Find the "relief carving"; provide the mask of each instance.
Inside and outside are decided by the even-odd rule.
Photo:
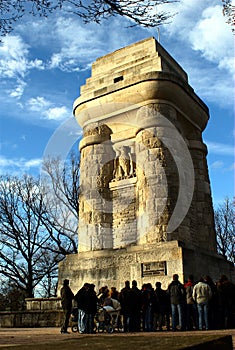
[[[107,135],[108,138],[112,132],[110,128],[105,124],[92,123],[84,128],[84,137],[88,136],[101,135]]]
[[[122,146],[117,149],[115,149],[116,155],[114,162],[113,182],[114,181],[130,178],[135,176],[135,164],[133,160],[133,156],[131,151],[131,147],[127,146]]]

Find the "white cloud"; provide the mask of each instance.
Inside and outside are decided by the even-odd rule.
[[[30,69],[35,68],[40,69],[44,69],[42,60],[36,59],[31,61],[28,56],[29,56],[30,49],[29,45],[25,43],[21,37],[17,35],[8,35],[2,39],[2,43],[0,47],[0,76],[3,78],[12,78],[16,79],[18,78],[23,79],[26,75]]]
[[[6,167],[13,165],[14,165],[14,161],[11,159],[6,159],[5,157],[1,156],[0,157],[0,164],[1,168]]]
[[[177,15],[173,18],[172,23],[163,27],[167,35],[177,42],[173,46],[183,67],[187,72],[189,76],[190,83],[200,97],[210,102],[215,103],[227,108],[232,107],[234,100],[234,84],[233,80],[234,66],[234,45],[233,41],[234,37],[231,30],[231,26],[226,23],[226,19],[222,13],[222,1],[218,5],[218,0],[199,0],[195,1],[187,0],[181,0],[180,2],[169,5],[172,10],[177,11]]]
[[[25,168],[27,169],[32,168],[36,168],[34,167],[38,168],[41,167],[42,161],[42,159],[36,158],[38,159],[33,159],[26,161],[25,161],[24,165],[25,163]]]
[[[16,35],[8,35],[2,39],[2,43],[0,47],[0,77],[2,81],[5,79],[5,84],[6,88],[5,91],[11,98],[20,99],[22,96],[27,85],[25,80],[30,70],[35,68],[41,70],[45,68],[42,61],[38,59],[32,60],[29,59],[30,48],[28,44],[26,44],[20,36]],[[13,88],[9,88],[10,85]]]
[[[221,160],[217,160],[213,162],[208,167],[215,173],[226,175],[226,173],[231,173],[231,171],[234,175],[234,168],[235,164],[233,163],[227,164],[223,161]]]
[[[43,97],[41,97],[37,96],[39,97],[29,99],[27,103],[29,110],[36,112],[45,112],[43,111],[51,106],[51,102],[50,102]]]
[[[234,147],[230,145],[219,143],[214,142],[206,141],[206,143],[208,147],[209,153],[210,153],[227,156],[233,156],[234,154]]]
[[[7,36],[2,40],[3,42],[0,48],[0,76],[5,77],[12,78],[17,76],[24,77],[27,71],[27,60],[26,58],[28,54],[29,50],[28,45],[24,43],[22,39],[18,36]]]
[[[60,47],[58,52],[54,52],[51,57],[50,68],[59,68],[64,71],[84,69],[88,68],[90,63],[96,58],[104,54],[104,41],[102,44],[99,37],[102,31],[101,27],[93,24],[85,25],[78,19],[67,18],[63,17],[59,17],[55,23],[55,27],[56,35],[59,41]]]
[[[70,111],[64,106],[58,107],[54,107],[52,102],[49,101],[44,98],[45,97],[41,97],[37,96],[39,97],[29,99],[26,105],[31,111],[36,112],[41,115],[41,119],[59,121],[67,119],[71,115],[71,111]]]
[[[43,61],[36,58],[35,60],[29,61],[29,63],[28,68],[32,69],[36,68],[35,69],[41,70],[45,70],[46,67],[44,62]]]
[[[194,65],[192,65],[192,62],[187,62],[187,71],[189,75],[189,79],[190,83],[199,97],[208,101],[212,102],[219,106],[224,108],[229,107],[233,107],[234,99],[234,88],[231,75],[228,73],[224,74],[219,70],[217,66],[203,66],[203,61],[197,62],[194,61]]]
[[[189,44],[193,50],[200,52],[204,58],[211,62],[213,62],[217,64],[219,68],[227,69],[229,72],[233,72],[233,62],[234,50],[233,35],[230,26],[226,23],[226,19],[223,15],[222,10],[222,1],[219,6],[217,0],[199,0],[195,1],[187,0],[182,0],[178,3],[169,5],[177,11],[177,15],[173,18],[172,23],[164,27],[167,33]]]
[[[224,164],[224,162],[222,161],[216,161],[212,163],[210,167],[212,169],[219,169],[223,168]]]
[[[199,0],[195,1],[189,0],[180,0],[182,1],[166,5],[171,13],[176,13],[176,15],[172,18],[171,23],[164,26],[168,33],[171,35],[183,38],[187,38],[190,32],[194,27],[198,20],[200,20],[202,12],[204,11],[204,9],[210,6],[214,6],[218,4],[218,0]]]
[[[8,90],[9,95],[12,97],[17,98],[15,99],[20,99],[24,92],[25,88],[27,85],[23,80],[19,80],[18,83],[18,85],[12,90]]]
[[[12,173],[17,174],[17,173],[21,174],[33,168],[40,168],[42,163],[42,159],[38,158],[27,160],[24,158],[12,158],[10,159],[3,156],[0,156],[0,166],[1,170],[0,172],[1,174],[8,173]]]
[[[140,32],[148,33],[140,28],[133,31],[128,31],[125,27],[125,23],[129,23],[123,18],[113,18],[112,21],[104,21],[101,26],[94,23],[85,25],[79,17],[72,15],[63,17],[63,12],[59,12],[47,19],[41,20],[37,18],[36,20],[28,17],[26,21],[15,28],[14,35],[9,35],[3,39],[3,42],[0,48],[0,79],[2,79],[2,84],[1,99],[5,100],[17,99],[19,108],[25,108],[24,98],[27,98],[25,94],[36,94],[37,87],[33,84],[40,71],[59,69],[64,72],[80,72],[85,71],[91,68],[91,63],[98,57],[126,45],[139,39],[138,34]],[[43,118],[48,119],[60,120],[64,119],[63,114],[67,113],[66,108],[60,106],[55,106],[55,102],[46,106],[37,97],[33,97],[29,103],[29,111],[38,112],[42,112]],[[41,77],[41,82],[45,81],[45,77]],[[55,107],[61,109],[56,111]],[[43,88],[47,88],[45,83]]]
[[[110,21],[103,21],[101,26],[94,23],[85,24],[76,16],[68,18],[63,16],[56,18],[54,28],[54,34],[57,38],[57,46],[51,56],[49,68],[58,68],[64,71],[82,71],[90,68],[92,62],[97,58],[109,52],[111,52],[121,47],[139,40],[138,34],[143,33],[147,36],[149,33],[145,30],[141,28],[137,30],[133,31],[127,29],[129,22],[124,18],[114,18]]]
[[[64,120],[69,117],[70,117],[71,113],[71,111],[67,111],[69,110],[64,106],[60,107],[58,107],[50,108],[46,111],[43,113],[45,117],[45,119],[52,120],[57,120],[59,121]]]
[[[213,62],[217,64],[219,68],[228,69],[232,74],[233,70],[233,36],[230,28],[225,22],[222,12],[222,7],[218,5],[206,8],[202,13],[202,16],[196,24],[189,34],[189,39],[193,49],[201,52],[203,56],[209,61]]]
[[[43,21],[38,19],[36,21],[30,18],[24,23],[18,26],[18,30],[27,42],[31,44],[30,52],[36,48],[41,49],[43,54],[38,51],[38,55],[40,54],[41,58],[37,57],[32,61],[28,62],[28,69],[36,68],[41,70],[48,69],[48,70],[58,68],[63,71],[78,71],[90,68],[89,63],[95,58],[101,55],[104,52],[100,48],[100,43],[95,40],[101,26],[93,24],[85,25],[78,16],[73,16],[72,13],[68,16],[63,16],[63,12],[59,12],[59,13],[44,19]],[[44,62],[41,57],[45,57],[46,53],[46,58]],[[28,31],[28,27],[30,27],[30,34]]]

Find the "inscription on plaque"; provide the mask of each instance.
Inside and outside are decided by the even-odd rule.
[[[166,275],[166,261],[162,261],[160,262],[154,262],[142,263],[141,265],[142,277],[144,277],[154,275]]]

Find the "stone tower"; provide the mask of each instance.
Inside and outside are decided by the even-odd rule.
[[[158,279],[166,287],[172,278],[172,273],[178,273],[182,281],[192,272],[197,279],[203,272],[217,279],[221,273],[231,274],[231,266],[216,254],[216,244],[212,203],[206,157],[207,148],[202,139],[202,133],[205,128],[209,118],[208,108],[189,85],[186,73],[155,39],[151,37],[97,59],[92,66],[92,75],[81,88],[81,94],[74,104],[74,114],[83,131],[83,138],[80,143],[81,160],[80,169],[80,183],[81,187],[79,221],[79,253],[68,257],[59,266],[59,282],[69,277],[72,285],[78,287],[85,282],[94,282],[98,288],[104,284],[120,288],[125,280],[136,279],[140,285],[146,282],[155,283]]]

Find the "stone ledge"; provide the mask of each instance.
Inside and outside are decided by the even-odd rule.
[[[109,183],[109,188],[112,190],[116,190],[120,189],[127,188],[134,185],[137,181],[136,175],[135,177],[127,178],[128,179],[115,180]]]
[[[61,309],[61,298],[57,297],[53,297],[55,298],[27,298],[25,299],[26,303],[26,306],[27,310],[56,310]]]
[[[61,326],[63,318],[63,310],[27,310],[25,311],[4,311],[0,312],[0,328],[23,327],[57,327]]]

